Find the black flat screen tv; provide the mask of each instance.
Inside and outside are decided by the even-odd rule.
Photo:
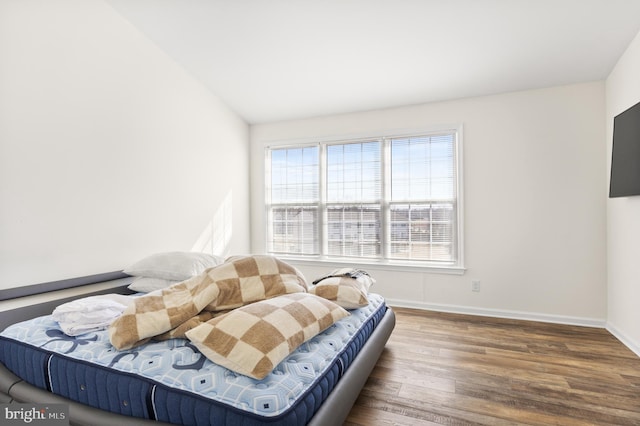
[[[640,102],[614,117],[613,144],[609,196],[610,198],[640,195]]]

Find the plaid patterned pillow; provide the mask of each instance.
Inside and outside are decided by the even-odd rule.
[[[346,309],[354,309],[368,305],[368,291],[370,287],[375,281],[370,275],[363,271],[350,268],[344,268],[335,270],[327,276],[315,281],[313,285],[308,292],[332,301]]]
[[[241,307],[207,322],[187,332],[186,336],[205,356],[214,362],[238,373],[260,380],[267,376],[279,363],[300,345],[329,327],[340,319],[350,314],[342,308],[325,299],[306,293],[296,293],[280,296]]]

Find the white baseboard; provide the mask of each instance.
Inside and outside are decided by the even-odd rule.
[[[577,317],[554,315],[516,311],[510,311],[454,305],[438,304],[433,304],[386,298],[386,303],[391,306],[428,310],[442,312],[454,313],[510,319],[535,321],[560,324],[602,328],[606,326],[606,320],[600,319]],[[621,339],[625,345],[627,344]]]
[[[636,342],[632,339],[627,336],[610,323],[606,323],[606,328],[611,334],[619,340],[633,352],[640,357],[640,343]]]

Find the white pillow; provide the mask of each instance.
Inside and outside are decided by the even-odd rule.
[[[151,277],[137,276],[128,287],[131,290],[137,292],[148,293],[159,289],[163,289],[181,281],[169,280],[158,278]]]
[[[143,259],[124,269],[124,273],[134,276],[139,276],[163,279],[166,280],[183,281],[200,274],[206,269],[221,264],[224,260],[219,257],[204,253],[194,252],[168,252],[154,254]]]

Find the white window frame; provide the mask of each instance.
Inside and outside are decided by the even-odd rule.
[[[463,156],[463,126],[460,124],[417,129],[363,134],[332,138],[320,138],[274,142],[265,147],[264,159],[265,163],[265,207],[264,212],[265,224],[264,239],[268,253],[270,225],[266,223],[269,213],[271,190],[269,177],[271,176],[269,151],[274,149],[297,148],[308,146],[319,146],[320,165],[320,195],[318,205],[322,221],[318,227],[318,238],[321,254],[316,256],[310,255],[276,254],[281,258],[290,260],[300,264],[316,265],[320,262],[335,265],[353,264],[364,265],[371,269],[407,271],[412,270],[433,273],[455,274],[460,275],[465,273],[464,252],[464,198],[463,185],[464,179]],[[332,144],[356,143],[367,140],[384,139],[391,139],[415,136],[426,136],[438,134],[452,131],[456,136],[454,144],[455,167],[457,172],[456,181],[457,198],[456,203],[456,214],[457,260],[449,263],[419,260],[397,260],[388,258],[389,242],[387,215],[383,213],[381,229],[383,243],[381,247],[382,259],[358,258],[342,258],[326,255],[325,227],[326,222],[323,216],[326,209],[326,171],[322,164],[326,164],[326,146]],[[382,189],[383,193],[381,206],[383,210],[389,210],[390,189],[387,163],[390,161],[390,144],[383,144],[382,161],[383,176],[382,181]]]

